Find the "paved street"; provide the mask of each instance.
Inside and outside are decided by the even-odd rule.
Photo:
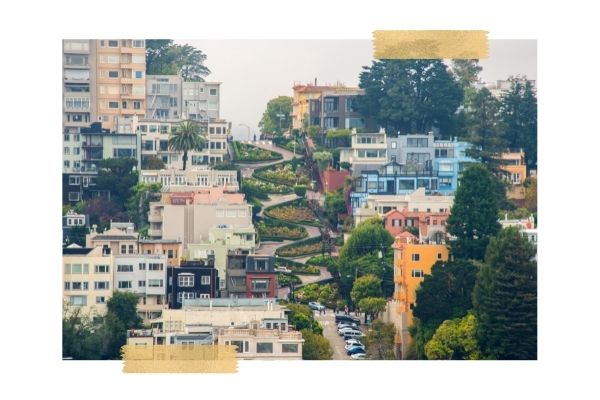
[[[314,314],[316,319],[319,321],[323,328],[323,333],[324,337],[328,339],[333,349],[333,360],[350,360],[350,357],[346,355],[346,351],[344,348],[345,344],[343,338],[337,334],[337,328],[335,322],[334,314],[332,310],[328,309],[325,315],[319,315],[319,313],[315,311]]]

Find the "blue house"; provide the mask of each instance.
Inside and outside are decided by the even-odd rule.
[[[476,160],[466,155],[468,149],[473,148],[473,145],[467,142],[459,142],[455,137],[454,140],[438,140],[434,142],[435,153],[435,157],[433,161],[433,168],[437,171],[438,177],[438,192],[444,194],[449,195],[454,194],[458,187],[459,176],[462,172],[469,164],[479,162]]]

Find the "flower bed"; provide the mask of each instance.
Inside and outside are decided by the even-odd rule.
[[[234,141],[232,145],[234,151],[234,155],[235,161],[242,162],[257,162],[272,161],[279,160],[283,158],[281,154],[276,152],[264,149],[254,146]]]
[[[319,220],[313,212],[307,205],[306,200],[301,199],[299,200],[295,200],[266,208],[264,212],[265,215],[271,218],[287,222],[316,226],[320,226],[321,224]]]
[[[293,186],[299,184],[310,185],[311,181],[308,175],[302,167],[297,167],[295,171],[293,170],[291,162],[286,162],[259,168],[254,171],[253,177],[269,182],[282,185]]]
[[[280,287],[289,286],[290,282],[295,285],[301,284],[301,280],[300,279],[297,275],[285,273],[278,273],[277,275],[277,279],[278,287]]]
[[[270,219],[260,219],[255,225],[261,239],[262,240],[272,240],[276,241],[289,240],[301,240],[309,235],[304,227],[283,222]]]
[[[321,236],[317,237],[294,243],[278,248],[275,253],[281,257],[298,257],[315,254],[321,253],[322,249],[322,241]]]
[[[315,266],[311,266],[291,260],[286,259],[277,257],[275,259],[275,267],[285,267],[291,270],[293,274],[304,275],[320,275],[320,269]]]
[[[290,194],[293,190],[288,186],[275,184],[253,178],[246,178],[242,181],[244,186],[248,186],[257,190],[259,190],[264,193],[273,194]]]

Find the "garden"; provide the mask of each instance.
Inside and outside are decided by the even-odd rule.
[[[306,200],[302,199],[298,199],[290,202],[281,203],[281,204],[265,208],[264,214],[268,217],[286,222],[290,222],[314,226],[320,226],[321,224],[314,212],[309,208]]]
[[[319,236],[313,238],[294,243],[287,245],[281,247],[276,250],[276,255],[283,257],[300,257],[309,255],[318,254],[322,252],[323,248],[322,238]]]
[[[257,191],[269,194],[290,194],[293,190],[288,186],[276,184],[260,180],[253,178],[245,178],[243,181],[243,185],[251,188]]]
[[[309,235],[304,227],[270,219],[258,219],[255,225],[256,228],[261,240],[266,241],[301,240]]]
[[[277,279],[278,287],[283,287],[291,285],[289,284],[297,285],[301,284],[301,280],[300,279],[297,275],[286,273],[278,273],[277,275]]]
[[[283,159],[282,155],[276,152],[264,149],[254,146],[235,141],[231,143],[235,154],[234,155],[235,161],[242,162],[255,162],[274,161]]]
[[[275,267],[284,267],[290,270],[293,274],[304,275],[320,275],[320,269],[315,266],[311,266],[291,260],[283,258],[277,257],[275,259]]]
[[[303,303],[307,303],[313,301],[317,301],[329,308],[334,308],[338,306],[339,293],[337,287],[333,284],[320,285],[315,283],[307,285],[295,291],[295,297]]]
[[[290,139],[282,137],[277,137],[272,141],[279,147],[285,149],[291,152],[294,152],[294,143],[295,141],[295,154],[304,154],[304,144],[302,140],[298,139]]]
[[[300,165],[301,161],[297,158],[296,161],[285,162],[273,165],[257,168],[254,172],[253,176],[261,180],[281,185],[293,186],[296,185],[310,185],[311,180],[307,171]]]

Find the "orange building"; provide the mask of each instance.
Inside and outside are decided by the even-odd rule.
[[[163,254],[167,256],[167,265],[170,267],[179,267],[183,253],[183,249],[182,242],[177,240],[161,239],[141,239],[139,242],[139,252],[142,254]]]
[[[508,174],[508,178],[510,182],[514,185],[522,185],[527,176],[527,172],[525,160],[525,153],[521,150],[517,152],[506,152],[501,155],[502,164],[499,168],[504,171]]]
[[[394,244],[394,277],[395,287],[394,298],[396,302],[396,312],[400,316],[395,320],[400,321],[397,330],[396,343],[400,348],[403,356],[412,339],[407,328],[413,324],[412,309],[416,301],[416,291],[426,274],[431,274],[431,268],[438,261],[444,261],[448,260],[449,251],[446,245],[430,244],[420,244],[415,236],[408,232],[404,232],[396,236]]]

